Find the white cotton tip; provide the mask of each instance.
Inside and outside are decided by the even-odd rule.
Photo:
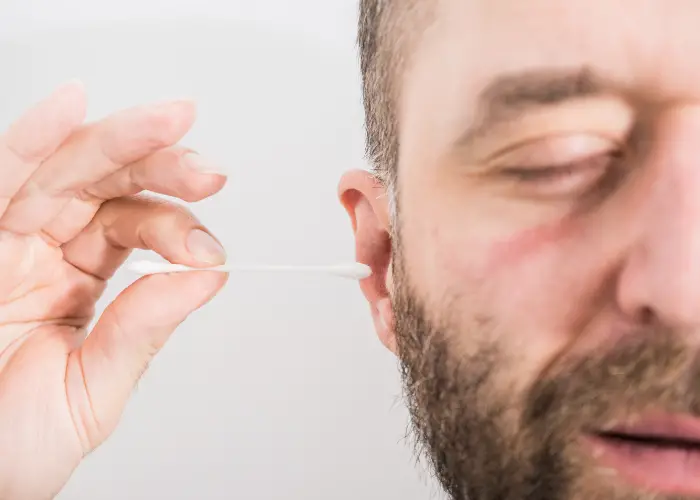
[[[328,267],[328,273],[341,277],[360,280],[370,277],[372,273],[370,266],[360,263],[350,263],[346,264],[342,264]]]

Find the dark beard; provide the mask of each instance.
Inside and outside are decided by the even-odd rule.
[[[468,356],[461,355],[457,341],[477,342],[495,323],[490,320],[476,323],[467,331],[460,331],[445,318],[442,324],[432,319],[410,286],[401,262],[397,257],[394,269],[395,286],[393,300],[397,341],[407,402],[419,451],[427,457],[437,478],[453,500],[657,500],[684,499],[688,497],[662,495],[636,490],[618,480],[599,476],[589,457],[582,452],[579,439],[588,430],[599,429],[612,420],[653,409],[700,416],[700,364],[696,349],[689,348],[675,332],[648,328],[626,335],[624,341],[554,366],[524,394],[514,393],[496,382],[498,378],[508,374],[510,364],[506,350],[497,345],[483,343]]]

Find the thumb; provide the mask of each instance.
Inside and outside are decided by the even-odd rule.
[[[227,275],[219,272],[203,271],[199,272],[153,275],[142,278],[122,292],[105,311],[88,337],[80,348],[72,352],[69,357],[66,378],[67,389],[72,393],[70,403],[81,407],[72,409],[78,432],[87,452],[99,445],[115,428],[132,391],[153,357],[163,346],[171,334],[190,314],[213,298],[226,282]]]

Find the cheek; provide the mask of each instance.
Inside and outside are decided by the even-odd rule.
[[[537,260],[538,255],[555,252],[557,247],[565,241],[570,240],[577,231],[577,222],[567,218],[519,231],[504,238],[497,240],[489,245],[487,249],[487,257],[485,264],[484,273],[488,274],[495,273],[504,268],[518,268],[533,260]]]
[[[441,276],[442,284],[434,283],[446,296],[457,297],[458,302],[450,307],[460,307],[460,325],[478,324],[474,318],[487,318],[493,327],[485,331],[458,332],[471,334],[462,340],[468,344],[489,335],[517,358],[517,363],[522,364],[517,376],[527,379],[527,371],[535,376],[539,369],[568,349],[578,336],[579,327],[576,321],[593,284],[590,266],[577,261],[585,257],[584,245],[586,238],[581,222],[569,218],[514,232],[499,238],[481,238],[475,234],[457,234],[443,230],[434,230],[434,276]]]
[[[431,239],[434,243],[435,263],[446,282],[457,291],[464,286],[459,283],[478,284],[480,296],[487,297],[489,304],[502,306],[511,309],[527,298],[534,299],[545,298],[553,292],[559,294],[581,254],[584,232],[580,222],[571,218],[567,218],[523,229],[513,230],[500,235],[463,231],[459,232],[436,228],[431,231]]]

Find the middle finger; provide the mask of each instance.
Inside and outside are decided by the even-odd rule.
[[[160,150],[155,153],[122,168],[95,184],[78,193],[64,208],[59,215],[44,227],[43,231],[55,244],[62,244],[74,238],[91,220],[103,202],[112,199],[135,195],[143,191],[147,191],[177,198],[186,202],[194,202],[202,200],[219,192],[226,183],[226,176],[210,163],[203,160],[197,154],[186,148],[176,146]]]

